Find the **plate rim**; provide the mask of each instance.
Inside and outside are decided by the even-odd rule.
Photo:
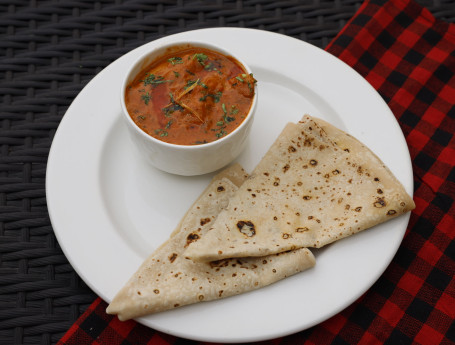
[[[202,32],[228,31],[232,32],[236,31],[242,33],[246,30],[250,32],[254,31],[261,35],[278,37],[278,39],[288,39],[293,42],[297,42],[305,46],[310,49],[315,49],[326,54],[328,54],[348,68],[352,74],[364,81],[365,86],[375,93],[379,97],[389,110],[389,115],[391,115],[399,128],[398,123],[388,107],[374,88],[353,69],[347,64],[320,48],[292,37],[273,32],[256,29],[234,28],[207,28],[187,31],[161,38],[144,44],[132,50],[111,63],[93,78],[81,91],[74,100],[66,112],[58,127],[53,139],[49,153],[48,162],[46,169],[46,197],[48,204],[48,209],[53,229],[62,250],[73,268],[89,287],[105,300],[106,298],[97,286],[93,286],[90,281],[85,280],[86,275],[81,270],[70,251],[66,246],[66,242],[61,231],[58,230],[56,224],[56,216],[53,209],[50,205],[53,204],[51,193],[52,184],[54,183],[50,178],[55,176],[52,170],[56,163],[54,158],[57,145],[68,120],[67,114],[72,114],[74,108],[84,95],[84,90],[88,90],[92,86],[120,60],[126,56],[130,57],[136,54],[147,46],[174,37],[178,37],[195,34]],[[392,251],[393,253],[382,271],[378,273],[371,285],[342,307],[335,310],[329,315],[313,322],[315,323],[300,329],[286,330],[281,333],[277,332],[271,337],[281,337],[313,326],[323,321],[336,314],[351,304],[362,294],[369,289],[374,282],[381,276],[389,264],[401,244],[401,239]],[[157,330],[185,338],[203,341],[217,341],[232,342],[257,341],[271,339],[270,335],[263,337],[255,335],[249,338],[235,339],[224,339],[203,336],[195,338],[174,330],[159,329],[154,327]],[[412,170],[412,165],[410,165],[409,149],[407,153],[410,177],[405,186],[408,192],[412,196],[413,185]],[[403,134],[400,129],[402,137],[402,142],[407,146]],[[409,215],[407,215],[406,225],[409,220]],[[403,232],[403,238],[406,228],[406,226]],[[142,323],[144,323],[142,319],[138,319]]]

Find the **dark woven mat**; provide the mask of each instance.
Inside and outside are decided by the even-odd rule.
[[[323,48],[339,31],[360,6],[361,1],[349,0],[227,1],[156,1],[152,0],[134,1],[0,1],[0,208],[0,344],[54,344],[96,297],[72,269],[57,243],[48,215],[45,196],[45,173],[47,158],[53,136],[64,113],[78,93],[98,72],[123,54],[140,45],[163,36],[193,29],[222,26],[255,28],[277,32],[298,38]],[[455,1],[439,0],[421,2],[437,17],[455,23]]]

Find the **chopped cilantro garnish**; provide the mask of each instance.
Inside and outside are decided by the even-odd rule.
[[[181,57],[172,57],[167,60],[174,66],[177,64],[183,64],[183,61]]]
[[[235,121],[235,117],[228,116],[227,110],[225,105],[223,102],[222,107],[222,109],[224,114],[223,116],[223,120],[225,123],[229,123],[230,122]]]
[[[193,85],[199,81],[197,80],[188,80],[187,83],[186,87],[185,85],[184,88],[185,90],[192,86]]]
[[[223,120],[227,123],[234,121],[235,121],[235,117],[231,117],[226,115],[223,117]]]
[[[217,103],[219,102],[223,92],[219,91],[217,93],[213,94],[208,93],[204,95],[204,96],[199,99],[201,101],[206,101],[207,97],[208,97],[212,98],[215,103]]]
[[[169,80],[164,80],[164,77],[160,76],[155,76],[154,74],[148,73],[150,74],[146,74],[146,78],[143,80],[142,81],[144,84],[144,86],[150,85],[155,86],[162,83],[169,82]]]
[[[227,132],[223,130],[221,130],[221,131],[215,134],[215,135],[217,138],[221,138],[223,136],[227,134]]]
[[[235,105],[232,105],[231,108],[230,114],[233,115],[234,115],[238,114],[239,110]]]
[[[205,61],[208,59],[207,55],[206,55],[202,53],[197,53],[193,55],[193,59],[197,59],[198,62],[203,66],[205,66]]]
[[[141,95],[141,99],[143,100],[146,105],[148,105],[148,104],[151,99],[151,95],[147,92],[146,94]]]
[[[218,103],[219,102],[222,95],[222,93],[223,92],[219,91],[214,95],[212,96],[214,100],[215,103]]]

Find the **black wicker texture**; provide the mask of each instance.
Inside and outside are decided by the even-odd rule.
[[[229,1],[138,0],[134,1],[18,1],[0,1],[0,262],[0,344],[55,344],[93,300],[97,297],[77,275],[59,247],[50,222],[46,205],[45,184],[46,163],[53,136],[65,112],[73,100],[86,84],[107,65],[134,48],[161,37],[188,30],[220,26],[254,28],[286,34],[323,48],[330,42],[361,5],[361,1],[347,0]],[[455,22],[455,1],[435,0],[422,2],[436,17]]]

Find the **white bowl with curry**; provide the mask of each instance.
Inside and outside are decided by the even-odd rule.
[[[183,42],[162,45],[141,56],[130,68],[122,84],[121,95],[122,111],[132,138],[144,158],[157,168],[170,173],[188,176],[209,173],[219,169],[233,161],[243,150],[252,124],[257,101],[257,91],[256,82],[249,67],[242,61],[223,49],[202,42]]]

